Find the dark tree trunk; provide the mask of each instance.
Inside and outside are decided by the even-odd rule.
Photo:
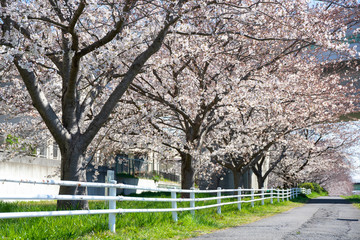
[[[181,154],[181,161],[182,165],[181,166],[181,188],[184,189],[189,189],[192,187],[194,187],[195,177],[195,171],[193,165],[193,158],[190,154],[186,153],[182,153],[184,154]],[[183,197],[187,197],[190,195],[188,194],[182,194]]]
[[[231,169],[232,173],[233,173],[233,177],[234,189],[236,189],[240,187],[240,182],[241,176],[242,174],[238,171],[235,169]]]
[[[260,189],[265,186],[264,185],[265,180],[268,174],[266,172],[263,176],[263,170],[262,168],[264,163],[265,157],[263,157],[260,161],[253,166],[251,168],[253,172],[257,178],[258,188]]]
[[[263,178],[259,176],[257,176],[258,188],[260,189],[264,187],[265,178]]]
[[[74,181],[82,182],[86,182],[86,170],[84,167],[84,154],[78,151],[72,149],[67,153],[62,154],[61,175],[61,180]],[[66,209],[89,209],[88,202],[87,200],[57,200],[57,210]],[[87,187],[75,186],[77,187],[67,186],[60,186],[59,195],[87,195]]]

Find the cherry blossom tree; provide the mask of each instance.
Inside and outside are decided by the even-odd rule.
[[[92,141],[109,117],[128,87],[152,55],[159,50],[166,36],[182,17],[190,19],[192,12],[205,7],[207,2],[202,0],[200,5],[195,1],[136,1],[132,0],[116,1],[97,1],[93,0],[67,1],[54,0],[44,1],[22,1],[2,0],[0,18],[1,30],[0,35],[2,80],[6,85],[1,92],[1,99],[11,103],[14,108],[2,109],[6,114],[10,114],[9,110],[31,116],[41,118],[59,146],[61,153],[61,180],[85,181],[85,153]],[[86,201],[58,201],[58,208],[88,208]],[[86,194],[86,187],[60,187],[60,194]]]
[[[348,179],[349,174],[353,167],[351,162],[347,160],[349,155],[346,149],[354,145],[358,144],[359,136],[354,133],[354,129],[349,127],[347,123],[338,123],[332,124],[318,125],[311,129],[303,129],[298,137],[303,137],[303,144],[299,144],[299,141],[295,142],[288,142],[286,155],[283,161],[279,162],[274,170],[271,182],[275,184],[274,179],[278,183],[275,185],[291,186],[296,186],[296,184],[304,182],[316,182],[323,186],[335,185],[333,183],[340,179]],[[358,128],[358,124],[353,122],[352,126]],[[330,186],[327,190],[331,190]],[[277,177],[273,178],[275,174]]]
[[[283,144],[279,143],[269,150],[261,160],[253,165],[251,169],[257,177],[259,188],[263,186],[266,179],[274,170],[281,180],[280,182],[286,182],[286,186],[296,186],[297,183],[306,181],[315,182],[322,184],[327,180],[326,176],[333,177],[329,172],[329,163],[333,164],[331,167],[335,167],[334,162],[338,164],[344,160],[344,150],[357,143],[359,136],[354,134],[353,130],[347,130],[347,124],[341,123],[332,124],[316,125],[310,128],[299,130],[287,135]],[[314,169],[311,174],[306,176],[306,179],[301,179],[309,167]],[[347,172],[350,170],[348,165],[346,165]],[[265,163],[265,159],[270,162]],[[335,161],[330,159],[337,159]]]
[[[283,148],[287,148],[290,139],[300,145],[302,139],[295,139],[293,135],[298,131],[311,127],[322,122],[328,122],[337,121],[340,116],[351,111],[353,98],[350,93],[345,87],[340,85],[340,79],[336,76],[322,76],[322,67],[300,61],[298,63],[289,59],[286,67],[276,66],[283,69],[276,73],[268,73],[253,84],[252,90],[253,96],[249,94],[246,100],[253,103],[248,107],[242,102],[230,101],[233,103],[231,117],[228,121],[224,121],[225,126],[219,126],[219,131],[211,137],[214,146],[223,146],[212,153],[220,156],[215,159],[225,167],[229,168],[237,179],[251,167],[259,178],[259,184],[263,183],[264,176],[262,167],[265,162],[265,158],[270,156],[269,153],[277,149],[276,153],[271,155],[279,161],[284,158]],[[239,180],[234,179],[234,185],[237,186]],[[242,95],[237,92],[236,96]]]
[[[193,187],[195,170],[202,165],[205,146],[211,147],[222,142],[217,137],[229,135],[226,125],[239,116],[238,108],[248,110],[260,106],[266,91],[274,91],[271,85],[283,90],[288,94],[297,94],[286,89],[304,77],[310,78],[319,76],[318,70],[303,63],[316,62],[316,57],[308,57],[310,47],[340,51],[347,48],[347,44],[337,40],[343,38],[343,23],[331,17],[340,11],[335,7],[311,8],[307,1],[196,1],[160,1],[132,0],[114,1],[90,0],[68,1],[53,0],[43,1],[25,1],[1,0],[0,67],[2,74],[1,101],[7,103],[1,105],[1,113],[32,117],[32,123],[41,119],[59,146],[61,153],[61,180],[85,181],[86,153],[104,138],[116,119],[122,119],[128,130],[145,131],[147,139],[155,136],[156,141],[177,151],[182,158],[183,188]],[[87,208],[87,201],[58,201],[58,208],[80,207]],[[86,194],[86,187],[60,187],[60,194]],[[335,94],[330,88],[338,83],[334,80],[333,84],[316,82],[316,89],[321,90],[320,94]],[[306,102],[299,106],[283,107],[293,119],[301,107],[309,107]],[[141,112],[140,120],[133,125],[130,119]],[[312,88],[313,82],[309,81],[303,87]],[[324,103],[329,110],[338,106]],[[121,107],[130,103],[134,106],[128,109]],[[293,67],[297,68],[296,74],[290,74]],[[219,134],[208,135],[220,128]],[[311,101],[321,101],[311,95]],[[132,90],[124,97],[130,85]],[[260,132],[267,127],[260,126]],[[289,84],[280,85],[276,81]],[[275,90],[280,97],[281,91]],[[268,145],[257,144],[264,148]],[[225,148],[233,150],[230,145]]]
[[[215,19],[196,33],[191,25],[185,25],[165,41],[164,48],[158,52],[160,63],[155,65],[149,65],[146,72],[140,75],[130,88],[136,93],[128,101],[136,104],[136,109],[146,109],[146,113],[152,112],[151,119],[144,121],[143,126],[147,124],[153,128],[151,135],[155,136],[156,141],[176,150],[182,159],[182,188],[189,188],[194,185],[195,174],[210,158],[204,148],[213,152],[214,159],[223,158],[240,146],[251,151],[250,164],[255,161],[281,137],[291,130],[300,126],[306,126],[302,122],[309,114],[321,110],[324,119],[329,118],[331,110],[346,105],[343,94],[334,94],[339,89],[337,77],[320,82],[321,71],[315,66],[319,63],[314,55],[322,51],[325,52],[329,49],[345,49],[346,44],[341,43],[337,45],[332,41],[338,36],[331,34],[332,22],[322,28],[315,23],[328,16],[329,12],[313,11],[305,3],[275,3],[246,3],[224,7],[223,19],[209,14],[208,18]],[[233,133],[247,132],[249,137],[231,145],[229,138],[234,138]],[[237,176],[246,169],[245,165],[238,165],[233,169]],[[250,116],[253,124],[246,130],[243,121]],[[272,133],[265,136],[250,136],[252,131],[259,133],[263,131]],[[309,47],[318,44],[320,51],[309,51]],[[311,19],[312,23],[293,21],[296,19]],[[323,100],[315,97],[320,88]],[[266,112],[277,111],[277,118]],[[300,15],[287,14],[295,9]],[[313,77],[316,88],[310,89]],[[312,105],[308,101],[312,99],[319,102]],[[308,92],[300,91],[303,87],[310,90]],[[297,29],[289,35],[289,29]],[[268,130],[276,126],[276,132]],[[337,96],[330,101],[329,95]],[[297,96],[296,104],[291,104],[295,101],[293,96]],[[235,165],[230,161],[228,167]],[[323,102],[326,107],[319,107]],[[298,123],[291,123],[298,118]],[[264,138],[260,143],[258,138]],[[248,110],[249,116],[245,116]],[[273,27],[270,32],[269,26]]]
[[[334,76],[330,76],[324,71],[329,55],[334,61],[334,55],[338,57],[333,66],[342,60],[332,46],[328,51],[323,52],[319,51],[303,51],[303,64],[308,66],[296,67],[296,59],[287,59],[286,63],[288,68],[267,73],[267,76],[258,77],[259,83],[261,79],[275,78],[278,82],[268,87],[275,97],[266,95],[266,91],[257,91],[263,95],[262,101],[250,108],[243,107],[240,111],[241,103],[237,104],[238,110],[241,114],[229,114],[235,119],[242,119],[242,121],[230,121],[223,128],[225,132],[215,145],[220,146],[226,145],[226,149],[219,148],[218,154],[222,157],[214,157],[218,162],[232,170],[236,179],[251,167],[258,176],[260,184],[269,172],[261,173],[263,164],[270,148],[274,148],[278,141],[286,148],[286,136],[293,131],[308,127],[323,121],[328,122],[337,121],[338,117],[351,111],[351,107],[354,97],[350,97],[350,90],[337,85],[343,84],[344,79]],[[325,13],[328,9],[333,14],[321,17],[328,20],[332,16],[336,26],[329,32],[334,38],[344,42],[345,31],[351,13],[344,13],[341,7],[331,7],[321,4],[320,9]],[[284,158],[282,146],[275,155],[275,163]],[[344,54],[345,59],[359,56],[353,50]],[[288,85],[292,77],[297,78],[296,84]],[[279,82],[287,86],[283,88],[278,86]],[[263,126],[256,126],[258,120]],[[242,126],[238,129],[229,126]],[[234,179],[234,185],[237,186],[238,182]],[[335,32],[342,27],[343,31]],[[285,112],[277,111],[284,108]],[[276,98],[277,94],[283,98]],[[272,101],[266,101],[272,97]],[[269,170],[274,169],[271,165]],[[327,46],[319,44],[323,47]]]
[[[281,161],[285,158],[286,146],[277,146],[276,144],[271,148],[266,153],[261,156],[260,160],[255,162],[251,167],[252,172],[254,173],[257,179],[258,187],[260,189],[264,187],[266,179],[267,179],[269,175]]]
[[[345,186],[351,185],[351,180],[350,173],[353,167],[351,163],[347,159],[346,155],[345,155],[338,152],[330,154],[324,154],[306,159],[286,159],[279,164],[269,176],[269,185],[273,187],[296,187],[299,183],[310,182],[316,182],[325,188],[329,193],[333,194],[337,193],[348,194],[351,189]]]

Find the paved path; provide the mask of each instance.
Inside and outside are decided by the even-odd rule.
[[[292,210],[267,218],[258,221],[250,224],[219,231],[213,233],[200,236],[194,239],[240,239],[253,240],[272,239],[296,240],[300,239],[313,240],[331,240],[335,239],[348,240],[360,240],[360,210],[351,205],[349,202],[339,197],[320,197],[309,201],[305,206],[292,209]]]

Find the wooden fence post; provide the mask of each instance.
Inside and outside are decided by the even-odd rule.
[[[105,178],[105,183],[111,183],[112,180],[115,180],[115,174],[113,170],[107,170],[107,174]],[[109,190],[108,188],[105,188],[105,196],[109,196],[110,195]]]
[[[241,187],[239,187],[238,190],[238,199],[237,197],[238,203],[238,210],[241,210]]]
[[[195,188],[193,187],[189,188],[194,191],[190,193],[190,199],[191,197],[192,201],[190,201],[190,206],[191,208],[195,208],[195,191],[194,193]],[[195,210],[192,210],[190,211],[193,216],[195,215]]]
[[[217,197],[221,197],[221,190],[220,192],[221,188],[222,187],[218,187],[217,190],[218,190],[217,195]],[[217,209],[217,214],[221,214],[221,206],[218,206]],[[217,199],[217,204],[221,204],[221,199]]]
[[[270,193],[270,203],[273,204],[273,188],[271,188]]]
[[[286,200],[289,201],[289,189],[287,189],[286,192]]]
[[[251,193],[251,198],[252,202],[251,200],[251,206],[254,207],[254,191],[252,188]]]
[[[114,233],[115,233],[116,218],[116,214],[114,213],[110,213],[109,216],[109,230]],[[116,200],[109,200],[109,209],[116,209]],[[116,196],[116,188],[114,187],[110,187],[109,190],[109,196]],[[118,182],[114,180],[110,180],[111,185],[112,184],[116,184]]]
[[[175,211],[172,212],[172,217],[175,222],[179,221],[178,220],[177,212]],[[174,191],[171,192],[171,197],[172,199],[176,199],[176,192]],[[172,208],[175,209],[177,208],[177,203],[176,201],[172,201]]]

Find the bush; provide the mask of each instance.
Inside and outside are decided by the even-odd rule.
[[[321,193],[322,189],[322,188],[319,184],[315,183],[312,183],[314,188],[314,191],[318,193]]]
[[[153,175],[152,180],[154,180],[155,183],[160,181],[161,180],[161,176],[157,174],[155,175]]]
[[[316,192],[320,194],[325,193],[327,193],[326,190],[317,183],[305,182],[307,183],[300,184],[300,186],[298,187],[302,188],[311,189],[312,192]]]

